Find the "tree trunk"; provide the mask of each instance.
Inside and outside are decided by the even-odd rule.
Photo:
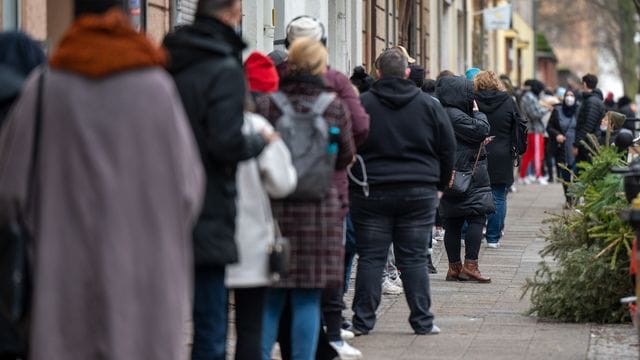
[[[620,52],[621,56],[620,63],[620,75],[624,85],[624,93],[633,99],[638,91],[638,77],[636,71],[638,56],[638,48],[634,41],[636,30],[635,13],[637,9],[633,0],[618,0],[618,4],[620,33]]]

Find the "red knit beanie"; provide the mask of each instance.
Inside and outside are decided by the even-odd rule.
[[[245,75],[248,82],[250,91],[255,92],[269,93],[278,91],[279,77],[275,66],[269,57],[259,52],[254,52],[246,59],[244,66]]]

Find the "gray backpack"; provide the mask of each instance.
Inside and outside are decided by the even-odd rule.
[[[335,128],[330,128],[323,116],[327,108],[333,101],[335,96],[329,93],[321,93],[315,101],[309,105],[310,111],[305,113],[296,112],[286,95],[280,92],[269,95],[282,114],[275,124],[275,128],[280,134],[291,154],[293,164],[296,170],[298,178],[296,190],[286,199],[301,200],[319,200],[325,197],[332,184],[332,176],[334,171],[337,147],[331,145],[330,131],[335,132]]]

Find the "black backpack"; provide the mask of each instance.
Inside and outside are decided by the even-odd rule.
[[[340,129],[330,128],[323,115],[329,105],[334,101],[335,95],[327,92],[321,93],[315,101],[309,105],[310,111],[305,113],[296,112],[286,95],[280,91],[269,95],[282,114],[275,124],[275,128],[280,134],[291,154],[293,164],[296,170],[298,179],[296,190],[286,199],[303,200],[319,200],[325,197],[332,184],[332,179],[335,166],[337,148],[331,144],[331,135]]]

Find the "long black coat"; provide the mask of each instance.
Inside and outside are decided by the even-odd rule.
[[[461,77],[446,77],[439,80],[436,89],[436,95],[444,107],[449,117],[453,127],[457,143],[455,166],[455,171],[470,171],[473,167],[481,144],[490,133],[490,126],[485,113],[472,111],[472,105],[474,97],[473,88],[473,83]],[[445,193],[440,203],[440,215],[445,218],[477,216],[493,213],[495,209],[488,170],[486,150],[482,150],[475,171],[470,188],[464,195],[458,196]]]
[[[490,136],[495,136],[494,140],[486,147],[488,154],[488,168],[491,184],[509,185],[513,183],[513,162],[511,150],[515,139],[513,139],[514,129],[520,122],[525,123],[518,110],[514,101],[508,93],[499,91],[481,91],[476,94],[476,98],[480,111],[484,113],[487,117],[490,125]]]
[[[214,19],[198,17],[193,24],[166,36],[164,43],[170,54],[171,62],[169,70],[173,76],[196,138],[207,177],[205,200],[202,213],[194,229],[194,253],[196,265],[221,266],[238,261],[238,254],[234,239],[236,211],[236,169],[238,162],[254,157],[263,150],[265,143],[260,135],[246,136],[242,134],[245,82],[239,55],[245,45],[231,28]]]
[[[603,96],[600,89],[595,89],[590,93],[583,93],[583,101],[578,113],[576,123],[576,138],[574,144],[579,150],[579,154],[576,161],[587,160],[589,157],[588,152],[581,143],[582,139],[589,144],[591,143],[587,140],[587,134],[593,134],[597,137],[599,134],[599,126],[605,114],[605,107],[603,101]]]

